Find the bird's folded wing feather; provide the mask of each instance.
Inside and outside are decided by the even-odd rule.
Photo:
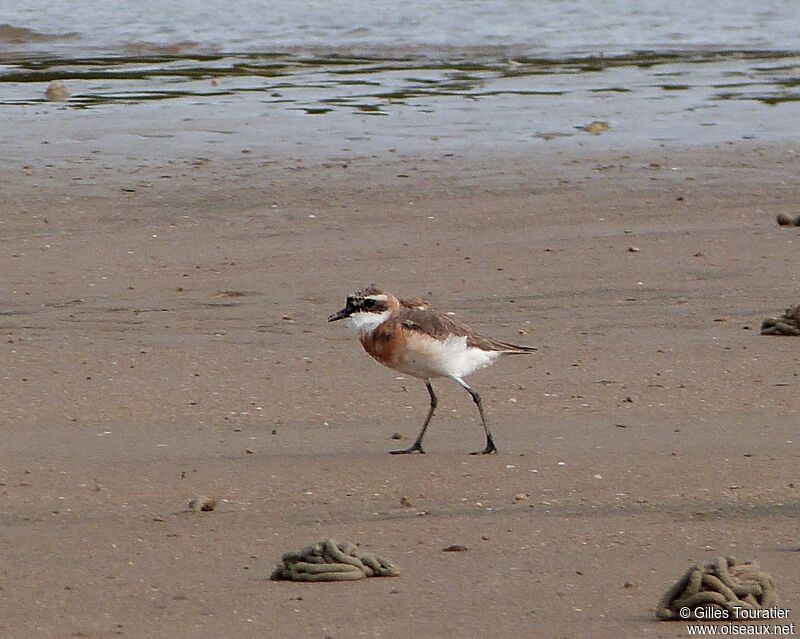
[[[528,353],[536,351],[536,347],[521,346],[488,338],[475,332],[467,326],[445,315],[425,309],[403,307],[401,311],[398,320],[405,328],[429,335],[437,339],[444,340],[451,336],[466,337],[467,347],[489,351],[498,351],[511,354],[518,353]]]

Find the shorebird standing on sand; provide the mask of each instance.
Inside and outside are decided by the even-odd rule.
[[[485,449],[471,454],[489,454],[497,451],[485,417],[480,395],[465,382],[463,378],[475,371],[490,365],[500,357],[507,354],[526,354],[536,351],[534,347],[520,346],[483,337],[447,315],[429,309],[425,303],[419,300],[400,299],[372,285],[347,297],[345,307],[327,318],[329,322],[347,318],[350,326],[357,335],[367,353],[383,365],[398,371],[424,380],[430,397],[430,408],[421,430],[415,441],[408,449],[389,451],[393,454],[423,453],[422,440],[437,405],[437,398],[430,380],[437,377],[447,377],[455,381],[470,394],[478,409],[486,438]]]

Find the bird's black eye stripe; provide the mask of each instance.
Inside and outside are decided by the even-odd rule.
[[[376,300],[371,298],[368,298],[364,300],[363,305],[365,308],[373,308],[376,304]]]

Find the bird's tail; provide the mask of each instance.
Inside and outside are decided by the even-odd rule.
[[[498,350],[506,354],[529,354],[538,351],[537,347],[520,345],[504,342],[496,342]]]

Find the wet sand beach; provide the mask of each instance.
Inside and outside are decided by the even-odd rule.
[[[657,599],[690,564],[727,554],[757,561],[774,576],[782,604],[794,609],[798,600],[798,353],[795,339],[759,336],[760,321],[797,302],[797,229],[777,227],[777,213],[798,213],[800,149],[794,142],[732,139],[720,144],[600,145],[604,136],[494,148],[489,145],[306,152],[228,142],[200,155],[193,147],[144,147],[130,122],[100,141],[59,146],[51,129],[11,147],[0,180],[3,376],[0,535],[0,634],[5,637],[558,637],[683,637],[686,624],[655,621]],[[469,397],[453,384],[439,381],[440,401],[423,456],[390,457],[385,451],[412,442],[428,406],[424,385],[376,365],[341,327],[325,321],[351,291],[373,281],[397,294],[422,296],[487,335],[540,347],[533,357],[506,360],[469,379],[482,394],[500,454],[470,458],[483,436]],[[280,555],[325,537],[356,542],[399,563],[402,576],[337,584],[277,583],[268,578]],[[213,513],[184,512],[189,500],[203,493],[219,500]],[[441,552],[453,543],[467,551]]]

